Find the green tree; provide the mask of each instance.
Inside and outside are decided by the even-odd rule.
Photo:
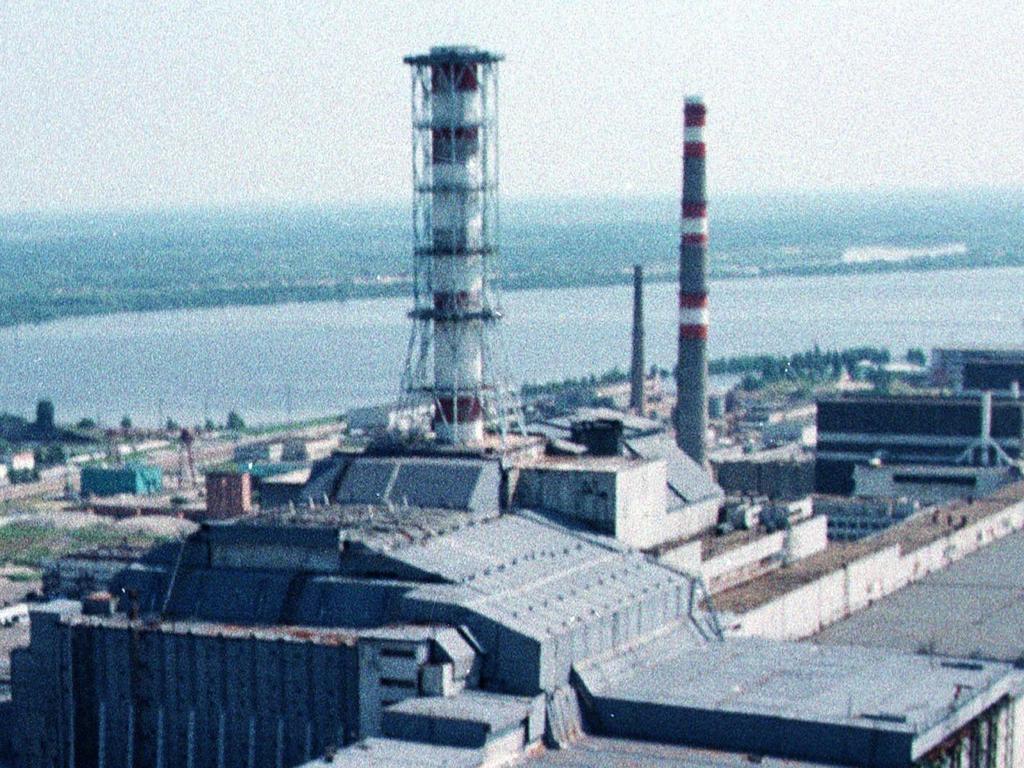
[[[42,399],[37,402],[36,411],[36,418],[35,422],[37,430],[43,433],[53,433],[55,426],[55,410],[52,401],[46,399]]]
[[[130,416],[126,414],[122,418],[120,422],[120,426],[122,430],[130,430],[133,425],[132,420]]]
[[[44,467],[65,464],[67,458],[63,447],[59,443],[46,446],[38,446],[34,451],[34,456],[37,466]]]
[[[907,362],[923,366],[925,366],[927,362],[927,358],[923,349],[919,348],[911,348],[907,350],[906,357]]]
[[[94,429],[98,426],[96,422],[93,418],[85,417],[80,419],[77,425],[78,428],[84,430],[89,430]]]
[[[888,394],[890,390],[893,378],[890,372],[880,367],[870,369],[867,375],[867,379],[872,383],[876,391],[882,394]]]
[[[245,429],[245,423],[241,416],[236,411],[232,410],[228,414],[226,424],[227,429],[235,431],[239,431]]]
[[[167,418],[165,425],[165,429],[168,431],[176,431],[180,429],[180,425],[172,418]]]

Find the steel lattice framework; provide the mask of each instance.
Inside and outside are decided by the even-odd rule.
[[[433,402],[433,429],[440,443],[459,444],[480,442],[488,425],[504,436],[520,410],[501,372],[505,369],[498,332],[501,310],[495,271],[498,250],[499,208],[498,200],[497,69],[500,56],[473,48],[432,48],[429,54],[405,58],[412,69],[413,226],[414,236],[414,306],[410,314],[413,321],[402,382],[405,403]]]

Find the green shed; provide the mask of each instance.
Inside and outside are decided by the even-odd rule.
[[[163,488],[163,473],[160,467],[152,465],[136,463],[130,463],[120,467],[88,466],[81,468],[81,494],[100,497],[120,494],[149,495],[160,493]]]

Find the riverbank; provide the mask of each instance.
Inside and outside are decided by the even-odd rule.
[[[399,298],[411,295],[411,281],[400,275],[382,277],[377,281],[339,281],[333,284],[271,285],[212,288],[179,287],[172,289],[110,291],[83,289],[75,293],[62,290],[51,293],[35,293],[31,291],[0,292],[0,328],[46,323],[79,317],[91,317],[118,314],[239,307],[254,307],[318,302]],[[1002,253],[984,256],[973,255],[971,263],[964,263],[963,254],[895,261],[766,266],[727,270],[712,270],[711,279],[718,281],[748,280],[761,278],[868,275],[973,270],[1024,266],[1024,255]],[[502,288],[505,292],[580,289],[632,284],[631,269],[581,274],[533,273],[505,276]],[[665,266],[646,267],[645,278],[648,283],[674,282],[677,278],[675,269]]]

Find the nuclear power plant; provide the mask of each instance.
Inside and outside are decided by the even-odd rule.
[[[501,370],[495,338],[502,315],[493,274],[498,252],[498,54],[470,47],[439,47],[404,60],[412,70],[414,280],[411,335],[401,387],[409,405],[429,414],[424,428],[336,451],[315,463],[292,496],[235,518],[207,520],[189,537],[150,549],[60,557],[46,573],[47,600],[31,607],[31,643],[13,653],[7,750],[20,768],[275,768],[333,766],[741,766],[1024,766],[1024,681],[1011,630],[999,655],[988,652],[982,631],[955,647],[978,649],[967,658],[894,647],[812,642],[815,634],[865,608],[1024,527],[1024,488],[1015,485],[929,520],[918,516],[871,540],[839,548],[828,546],[825,520],[800,502],[764,504],[761,527],[749,525],[750,508],[732,509],[708,468],[706,110],[702,98],[685,100],[675,432],[644,414],[643,271],[635,270],[630,404],[635,413],[592,408],[527,424]],[[723,515],[740,526],[721,536]],[[952,618],[935,632],[962,631]]]

